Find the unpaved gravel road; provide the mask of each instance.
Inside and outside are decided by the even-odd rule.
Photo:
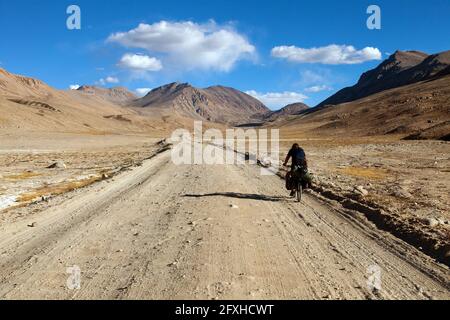
[[[5,299],[235,299],[425,299],[436,298],[449,299],[449,269],[437,263],[414,248],[384,232],[380,231],[357,215],[342,211],[331,203],[323,201],[308,193],[301,204],[289,198],[281,180],[275,176],[261,176],[259,168],[251,165],[237,166],[175,166],[170,160],[170,152],[165,152],[130,171],[82,190],[61,203],[34,215],[0,226],[0,298]],[[81,269],[81,290],[68,290],[66,283],[68,276],[67,267],[76,265]],[[370,290],[367,284],[370,267],[375,265],[381,269],[381,291]],[[32,222],[36,222],[34,227],[27,227]]]

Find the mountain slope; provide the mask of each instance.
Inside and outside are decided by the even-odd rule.
[[[152,90],[144,97],[134,102],[134,106],[165,114],[175,113],[187,117],[200,120],[206,120],[214,122],[233,124],[244,123],[256,119],[260,119],[270,110],[256,99],[242,92],[235,89],[221,86],[216,86],[203,89],[196,88],[186,83],[172,83]]]
[[[295,118],[278,125],[288,131],[302,132],[309,135],[348,136],[357,136],[395,134],[405,137],[419,139],[438,139],[447,140],[450,133],[450,74],[432,80],[428,80],[380,92],[352,102],[318,108],[311,112],[306,112]]]
[[[326,105],[336,105],[342,103],[354,101],[382,91],[410,84],[429,79],[440,73],[445,71],[450,65],[450,51],[446,51],[435,55],[428,55],[424,53],[416,51],[397,51],[377,67],[363,74],[356,85],[341,90],[318,105],[318,107],[322,107]]]
[[[0,96],[21,97],[33,96],[36,97],[43,97],[58,96],[59,92],[41,81],[33,78],[20,75],[16,75],[9,72],[4,69],[0,68]]]
[[[309,109],[309,106],[303,103],[292,103],[276,111],[271,112],[265,116],[265,120],[268,121],[274,121],[281,118],[293,115],[297,115]]]
[[[117,134],[149,132],[169,132],[178,127],[184,127],[189,125],[189,121],[178,117],[174,117],[168,121],[150,114],[142,115],[135,110],[121,105],[135,97],[124,88],[105,89],[85,86],[81,91],[73,90],[67,91],[54,89],[40,80],[10,73],[0,68],[0,133],[21,135],[26,132],[101,134],[113,133]]]
[[[121,105],[125,105],[130,104],[133,100],[137,99],[137,96],[124,87],[104,88],[94,86],[90,86],[84,85],[75,91],[88,95],[94,95],[104,99],[110,102]]]

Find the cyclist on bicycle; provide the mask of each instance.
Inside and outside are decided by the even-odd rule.
[[[289,180],[292,176],[296,167],[302,167],[307,173],[307,164],[306,155],[304,151],[299,145],[298,143],[295,143],[290,150],[287,155],[285,161],[283,165],[286,166],[291,158],[292,160],[291,170],[286,176],[286,185],[290,184],[289,183]],[[293,196],[295,195],[295,190],[292,190],[290,195]]]

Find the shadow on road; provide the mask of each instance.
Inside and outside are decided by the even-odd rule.
[[[231,192],[216,192],[218,193],[198,194],[186,194],[182,196],[185,197],[191,197],[195,198],[220,196],[233,198],[258,200],[276,202],[284,201],[288,199],[287,197],[277,196],[271,196],[256,194],[247,194]]]

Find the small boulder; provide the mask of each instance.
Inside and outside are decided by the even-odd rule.
[[[357,186],[354,188],[354,192],[363,196],[366,196],[370,193],[362,186]]]
[[[434,227],[438,226],[440,224],[439,220],[438,220],[434,218],[426,218],[425,221],[425,223],[429,226],[433,228]]]
[[[53,163],[49,166],[46,168],[51,169],[66,169],[67,167],[63,161],[59,160],[60,161],[57,161]]]
[[[411,192],[410,194],[407,190],[406,190],[402,188],[398,188],[391,192],[391,196],[392,195],[399,198],[409,199],[412,198]]]

